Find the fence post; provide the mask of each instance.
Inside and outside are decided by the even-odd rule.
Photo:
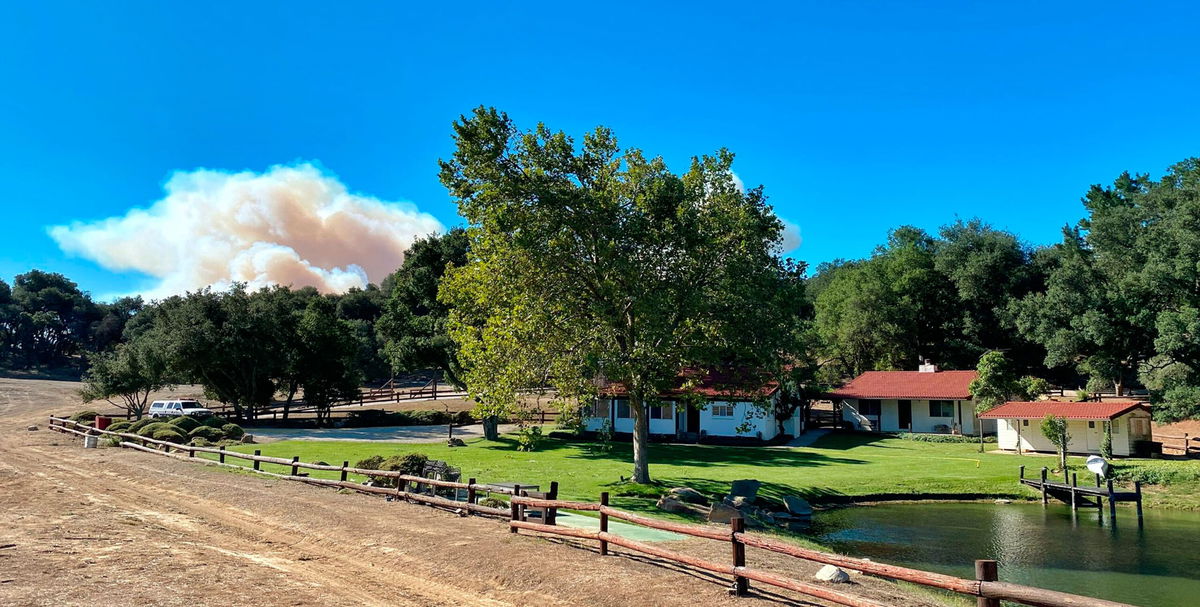
[[[1186,431],[1183,434],[1183,454],[1186,459],[1189,455],[1189,450],[1190,444],[1189,439],[1189,435]]]
[[[602,534],[608,532],[608,516],[604,509],[608,506],[609,500],[609,492],[602,492],[600,496],[600,503],[601,507],[600,516],[600,525],[599,529]],[[600,555],[604,556],[608,555],[608,542],[602,538],[600,541]]]
[[[1143,517],[1142,506],[1142,501],[1141,480],[1135,480],[1134,485],[1136,497],[1136,513],[1140,523]]]
[[[344,460],[340,472],[340,482],[347,482],[347,469],[349,462]]]
[[[221,463],[225,463],[225,446],[219,446],[219,462]]]
[[[1047,479],[1048,471],[1047,467],[1042,467],[1041,472],[1041,480],[1042,502],[1044,506],[1048,504],[1046,485]]]
[[[474,504],[476,501],[476,492],[475,488],[476,480],[475,478],[468,478],[467,497],[467,504]],[[472,511],[468,508],[468,514]]]
[[[258,459],[254,459],[252,465],[254,471],[260,471],[261,467],[261,463]],[[254,456],[257,457],[261,456],[261,450],[257,449],[254,452]]]
[[[1070,491],[1071,503],[1071,507],[1073,512],[1077,510],[1078,506],[1078,502],[1076,490],[1077,484],[1077,473],[1073,472],[1071,474],[1071,486]]]
[[[736,569],[745,567],[745,546],[737,536],[745,531],[745,521],[743,517],[739,516],[735,516],[730,519],[731,531],[731,539],[733,563],[735,570],[733,585],[730,592],[733,596],[743,596],[748,592],[749,584],[749,580],[737,574]]]
[[[976,580],[983,582],[998,581],[998,569],[996,560],[975,560],[975,572]],[[1001,607],[1000,599],[987,598],[980,596],[977,600],[977,607]]]
[[[1114,525],[1116,522],[1116,502],[1114,498],[1114,491],[1113,480],[1109,479],[1107,482],[1107,487],[1109,503],[1110,515]]]
[[[193,448],[189,448],[188,451],[188,457],[190,458],[194,458],[195,456],[195,451]]]
[[[516,521],[520,520],[519,506],[516,501],[516,499],[520,493],[520,485],[514,485],[513,490],[512,499],[510,499],[510,521]],[[510,525],[510,533],[517,533],[518,529],[515,527]]]
[[[555,525],[556,523],[557,508],[549,507],[545,511],[545,519],[543,522],[548,525]],[[553,480],[550,484],[550,490],[548,493],[547,499],[552,500],[558,500],[558,482]]]
[[[1019,479],[1023,480],[1024,478],[1025,468],[1024,464],[1019,467]]]
[[[292,460],[291,471],[291,476],[298,476],[298,468],[297,463],[299,460],[299,456],[293,456]]]

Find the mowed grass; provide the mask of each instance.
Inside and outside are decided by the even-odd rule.
[[[715,497],[726,494],[732,480],[757,479],[764,484],[759,494],[777,498],[786,495],[800,495],[817,504],[910,497],[917,499],[1033,498],[1033,492],[1017,485],[1018,466],[1024,464],[1033,476],[1041,466],[1055,466],[1053,457],[978,452],[978,445],[934,443],[859,434],[833,434],[806,448],[733,447],[655,444],[651,446],[651,475],[660,487],[688,486]],[[630,443],[613,443],[607,452],[594,443],[546,439],[536,452],[518,452],[515,440],[503,436],[500,441],[472,440],[467,447],[451,448],[441,444],[410,444],[345,441],[284,441],[260,445],[243,445],[233,448],[247,454],[258,448],[265,455],[338,465],[378,454],[385,456],[418,452],[460,468],[464,479],[472,476],[479,482],[511,482],[548,488],[551,481],[559,481],[561,498],[595,501],[604,490],[612,493],[614,506],[651,512],[660,488],[631,486],[621,480],[630,476],[632,456]],[[310,471],[316,477],[337,478],[338,472]],[[263,464],[264,471],[285,472],[288,467]],[[1072,464],[1082,465],[1082,459],[1072,458]]]

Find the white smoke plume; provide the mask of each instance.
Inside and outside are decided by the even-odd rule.
[[[802,239],[799,226],[786,219],[781,218],[784,228],[782,234],[782,238],[781,249],[783,253],[787,253],[796,249],[802,244]]]
[[[372,197],[352,193],[336,178],[306,163],[288,166],[275,166],[262,173],[201,170],[176,172],[165,185],[166,196],[146,209],[133,209],[121,217],[48,228],[50,234],[64,251],[88,258],[114,271],[136,270],[159,280],[156,285],[142,294],[153,299],[206,287],[225,288],[234,282],[246,282],[252,287],[271,285],[312,286],[323,292],[340,292],[381,280],[401,265],[404,252],[416,238],[444,230],[442,224],[410,203],[384,202]]]

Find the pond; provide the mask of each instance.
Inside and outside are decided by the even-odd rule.
[[[1140,529],[1133,508],[1119,508],[1115,526],[1106,514],[1101,523],[1094,509],[1080,510],[1075,520],[1066,505],[963,503],[912,503],[842,508],[817,514],[812,531],[821,542],[840,552],[882,562],[972,578],[974,559],[998,560],[1001,580],[1108,599],[1148,607],[1170,607],[1200,604],[1200,513],[1147,509]]]

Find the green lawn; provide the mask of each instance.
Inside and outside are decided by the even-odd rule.
[[[910,496],[921,498],[1033,497],[1033,493],[1017,486],[1018,466],[1025,464],[1033,475],[1042,465],[1054,466],[1054,458],[978,452],[978,445],[927,443],[895,438],[845,434],[827,436],[811,448],[782,448],[652,445],[651,475],[662,486],[689,486],[716,497],[726,493],[732,480],[750,478],[764,482],[760,495],[772,497],[793,494],[824,504],[878,497]],[[373,454],[387,455],[419,452],[461,468],[464,477],[474,477],[480,482],[514,482],[540,485],[544,490],[551,481],[558,481],[562,498],[595,501],[603,490],[612,493],[614,505],[635,510],[651,510],[658,489],[645,490],[620,482],[631,473],[631,445],[617,442],[605,453],[591,443],[546,439],[537,452],[517,452],[515,441],[503,436],[501,441],[473,440],[464,448],[451,448],[438,444],[407,444],[342,441],[291,441],[234,447],[246,453],[258,448],[266,455],[339,465],[347,459],[351,464]],[[338,473],[314,472],[318,476],[334,478]],[[283,471],[283,467],[264,465],[264,470]]]

